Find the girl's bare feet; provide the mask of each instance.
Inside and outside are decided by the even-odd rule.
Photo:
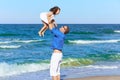
[[[44,38],[44,32],[40,32],[39,30],[38,34],[40,34],[38,35],[42,37],[43,36]]]

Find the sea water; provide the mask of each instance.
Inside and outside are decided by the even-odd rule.
[[[65,42],[63,50],[63,55],[64,55],[62,63],[62,73],[66,75],[71,72],[76,73],[78,72],[78,75],[82,76],[89,75],[93,75],[98,74],[98,73],[91,74],[90,70],[91,71],[95,71],[96,72],[101,70],[105,73],[99,73],[100,74],[110,74],[109,71],[113,70],[117,70],[118,72],[117,73],[120,72],[120,25],[118,24],[58,24],[58,28],[64,25],[66,25],[70,27],[70,33],[66,35]],[[44,37],[39,37],[38,32],[41,28],[44,25],[40,24],[0,24],[0,77],[4,77],[16,75],[20,75],[24,73],[35,72],[41,71],[45,71],[49,69],[50,58],[52,53],[51,44],[53,36],[50,30],[47,30]],[[112,75],[117,72],[113,72]]]

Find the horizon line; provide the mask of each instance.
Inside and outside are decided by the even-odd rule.
[[[60,24],[120,24],[120,23],[57,23]],[[41,23],[0,23],[0,25],[3,24],[43,24]]]

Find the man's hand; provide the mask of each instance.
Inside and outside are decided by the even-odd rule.
[[[57,25],[58,24],[54,23],[54,26],[57,27]]]
[[[56,28],[57,26],[57,25],[54,19],[50,21],[52,22],[50,23],[53,23]]]

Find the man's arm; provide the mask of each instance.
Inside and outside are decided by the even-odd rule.
[[[54,19],[51,21],[53,23],[56,28],[57,26],[57,25]]]
[[[53,27],[55,27],[53,23],[52,23],[50,24],[49,25],[49,29],[51,30],[52,34],[58,37],[63,38],[65,36],[61,33],[63,32],[59,32],[61,31],[56,28]]]
[[[50,23],[49,26],[50,31],[51,30],[55,27],[54,24],[55,23]]]

